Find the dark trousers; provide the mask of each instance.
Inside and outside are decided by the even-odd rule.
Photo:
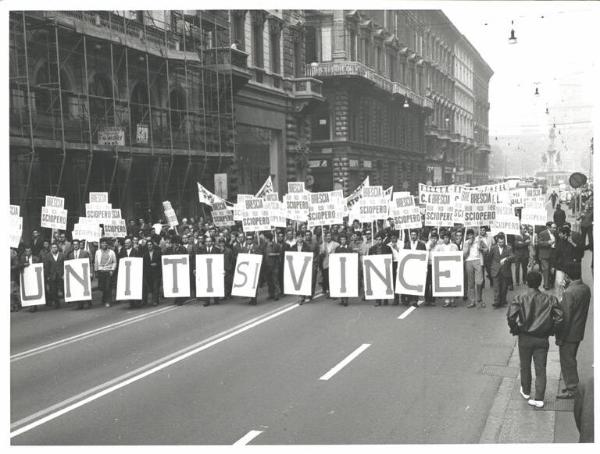
[[[98,283],[98,287],[102,294],[102,303],[112,303],[112,279],[109,271],[97,271]]]
[[[143,300],[144,304],[147,303],[148,298],[148,294],[152,294],[152,303],[156,305],[159,301],[159,298],[161,286],[161,277],[156,278],[154,277],[150,279],[148,279],[144,282],[143,293]]]
[[[586,235],[588,239],[589,249],[593,251],[593,226],[585,227],[582,226],[581,228],[582,242],[582,243],[585,247],[586,241]]]
[[[315,290],[317,282],[318,274],[318,266],[313,266],[312,273],[312,279],[311,286],[312,284],[311,293],[311,298],[313,298],[315,294]]]
[[[498,274],[498,276],[494,277],[494,283],[493,287],[494,293],[494,306],[503,306],[507,304],[506,298],[509,284],[510,284],[511,278],[502,274]]]
[[[515,278],[517,286],[521,282],[526,283],[527,268],[529,261],[529,256],[518,256],[517,258],[515,272]]]
[[[265,269],[265,277],[267,284],[269,297],[278,297],[281,292],[279,285],[279,264]]]
[[[323,268],[322,271],[322,276],[323,286],[322,284],[323,292],[326,295],[330,294],[329,293],[329,269],[327,268]]]
[[[47,304],[53,303],[57,306],[59,306],[59,302],[58,291],[62,286],[62,278],[57,277],[52,279],[48,279],[48,287]]]
[[[531,336],[526,334],[520,334],[518,341],[520,364],[521,386],[525,394],[531,394],[532,375],[531,374],[531,362],[533,358],[536,378],[535,381],[535,395],[534,399],[540,401],[544,400],[546,384],[546,370],[547,356],[549,348],[549,342],[547,337],[543,338]]]
[[[579,380],[577,369],[577,363],[576,356],[580,342],[564,342],[564,344],[559,347],[559,352],[561,371],[565,387],[569,391],[576,391]]]
[[[224,279],[225,293],[225,297],[227,298],[231,297],[234,273],[233,270],[226,270],[225,273]]]
[[[484,269],[485,273],[482,283],[482,288],[485,287],[485,276],[486,274],[488,278],[490,283],[490,287],[493,287],[493,279],[491,273],[491,263],[490,265],[489,263],[484,265]]]
[[[425,302],[428,303],[433,302],[432,287],[432,265],[428,263],[427,268],[427,273],[425,291]]]
[[[398,263],[397,261],[393,261],[392,264],[393,278],[393,282],[392,287],[395,288],[396,282]],[[398,304],[399,302],[399,298],[400,294],[394,293],[394,304]]]
[[[544,289],[548,289],[552,288],[553,284],[551,264],[549,257],[548,259],[540,259],[540,264],[543,280],[543,285]]]

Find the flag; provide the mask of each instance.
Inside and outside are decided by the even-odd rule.
[[[393,186],[390,186],[388,189],[384,190],[383,195],[383,197],[385,197],[389,199],[390,201],[392,200],[393,190]]]
[[[347,197],[345,198],[347,209],[349,212],[355,204],[362,198],[362,188],[366,186],[370,186],[369,177],[368,175],[363,182]]]
[[[209,191],[199,183],[197,183],[198,189],[198,194],[199,202],[202,203],[212,206],[214,202],[218,201],[222,201],[222,199]]]
[[[273,183],[271,177],[272,176],[269,176],[259,191],[256,193],[255,197],[258,198],[263,198],[267,194],[273,193],[274,191]]]

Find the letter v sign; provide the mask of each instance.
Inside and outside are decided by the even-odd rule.
[[[289,271],[285,274],[289,274],[293,288],[293,290],[288,288],[290,283],[289,279],[284,279],[284,294],[303,295],[310,294],[312,273],[308,273],[308,282],[304,282],[305,280],[306,272],[312,262],[312,253],[294,253],[286,252],[285,259],[286,263],[286,267]],[[303,262],[302,267],[298,279],[294,265],[294,261],[299,262],[301,259]]]

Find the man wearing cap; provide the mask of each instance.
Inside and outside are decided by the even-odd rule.
[[[96,251],[94,263],[95,272],[98,279],[98,286],[102,293],[102,302],[106,307],[110,307],[112,303],[112,277],[117,265],[117,261],[116,256],[113,250],[108,248],[108,242],[106,238],[102,238],[100,241],[100,248]]]
[[[576,393],[579,382],[576,357],[579,345],[584,336],[585,329],[591,296],[590,288],[581,280],[581,267],[574,263],[570,263],[565,270],[565,289],[562,300],[559,304],[564,314],[564,322],[556,335],[556,343],[559,347],[559,353],[562,376],[565,386],[557,396],[557,398],[568,399],[574,398]]]
[[[507,305],[506,299],[508,288],[511,278],[511,263],[514,258],[511,247],[506,242],[505,234],[501,232],[496,237],[496,243],[491,248],[489,254],[489,259],[491,276],[493,280],[494,298],[494,302],[492,305],[495,309]]]

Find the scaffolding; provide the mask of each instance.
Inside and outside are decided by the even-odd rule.
[[[84,214],[89,191],[108,192],[111,203],[129,217],[157,217],[162,215],[161,202],[168,199],[185,215],[197,215],[196,180],[212,188],[212,174],[225,170],[231,163],[235,152],[233,102],[233,66],[246,66],[245,54],[230,48],[229,11],[186,11],[11,11],[10,17],[10,106],[11,202],[22,206],[26,228],[36,227],[45,195],[64,196],[70,224]]]

